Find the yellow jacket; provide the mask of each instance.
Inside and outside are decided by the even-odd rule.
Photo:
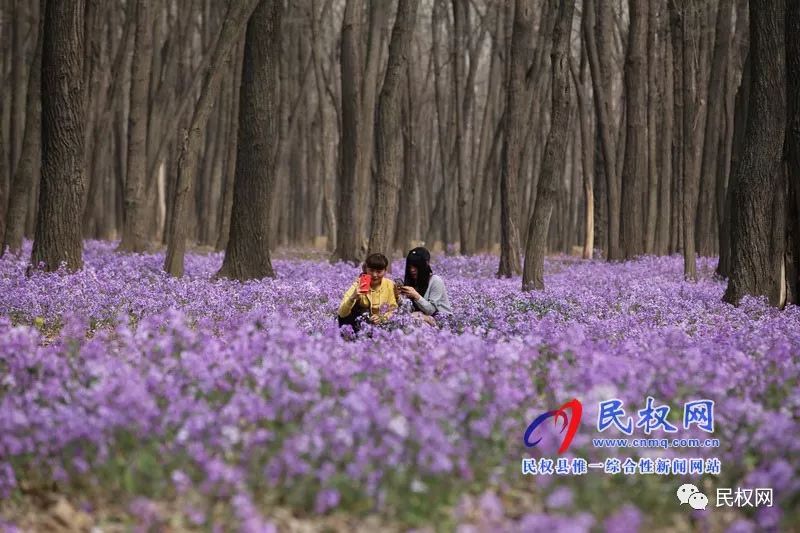
[[[360,295],[356,301],[359,301],[361,306],[370,308],[370,314],[380,314],[384,318],[388,318],[394,310],[398,307],[394,290],[395,286],[393,281],[387,278],[383,278],[380,286],[376,289],[370,288],[369,293]],[[352,296],[357,292],[358,286],[358,281],[355,281],[345,293],[339,307],[338,315],[343,318],[349,315],[355,305],[355,301],[351,300]]]

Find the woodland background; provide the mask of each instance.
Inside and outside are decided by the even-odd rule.
[[[797,299],[798,107],[798,7],[783,0],[533,1],[382,1],[155,0],[47,2],[4,0],[0,4],[1,144],[0,169],[0,228],[5,248],[20,251],[23,236],[36,239],[37,215],[43,221],[41,246],[34,246],[34,264],[80,266],[80,239],[121,239],[121,250],[138,251],[160,244],[170,245],[165,270],[181,275],[185,244],[230,251],[220,274],[244,280],[272,274],[268,249],[280,246],[327,246],[333,260],[360,261],[367,250],[402,251],[419,241],[459,254],[500,251],[499,276],[522,273],[524,289],[543,287],[541,260],[545,252],[581,253],[619,260],[646,254],[684,254],[686,278],[696,277],[696,256],[719,256],[718,274],[735,279],[725,298],[736,303],[743,294],[764,294],[777,305]],[[59,174],[58,185],[41,186]]]

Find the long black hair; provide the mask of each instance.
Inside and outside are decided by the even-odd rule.
[[[413,287],[423,298],[428,288],[432,272],[429,262],[430,258],[430,252],[424,247],[418,247],[409,251],[406,260],[404,279],[404,284]],[[410,266],[416,267],[417,271],[417,276],[414,280],[410,274]]]

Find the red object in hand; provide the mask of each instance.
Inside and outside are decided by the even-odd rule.
[[[371,285],[372,279],[369,274],[362,274],[359,278],[359,283],[358,292],[364,294],[369,293]]]

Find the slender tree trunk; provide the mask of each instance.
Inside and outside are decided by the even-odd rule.
[[[219,250],[226,250],[229,239],[236,167],[236,158],[238,147],[239,112],[240,100],[240,90],[244,58],[244,39],[241,44],[237,46],[234,62],[234,75],[231,108],[231,113],[229,118],[230,130],[227,142],[227,154],[225,160],[222,202],[220,220],[220,227],[215,248]]]
[[[456,168],[456,176],[458,203],[459,248],[461,254],[469,255],[474,252],[469,248],[469,214],[468,206],[471,199],[466,160],[468,139],[466,133],[468,118],[464,112],[463,106],[466,100],[466,90],[464,76],[466,67],[465,56],[466,48],[465,44],[467,17],[469,6],[467,0],[452,0],[453,10],[453,73],[454,101]]]
[[[504,115],[504,141],[501,155],[502,161],[500,181],[501,239],[500,262],[497,275],[501,277],[510,277],[521,273],[520,255],[521,251],[520,246],[519,179],[522,145],[524,134],[524,111],[528,98],[528,94],[525,77],[531,55],[534,8],[532,1],[516,0],[513,19],[506,99],[506,111]]]
[[[698,255],[707,256],[714,254],[714,224],[715,196],[717,175],[718,153],[723,146],[723,119],[726,71],[729,67],[733,4],[733,0],[720,0],[716,20],[715,39],[708,92],[708,111],[705,129],[700,186],[700,196],[698,202],[696,236]]]
[[[772,227],[774,223],[772,209],[776,187],[780,182],[777,172],[784,172],[782,159],[787,112],[786,103],[786,61],[784,36],[785,10],[784,0],[750,0],[750,31],[752,82],[743,157],[733,170],[737,184],[733,200],[736,213],[733,231],[730,278],[724,297],[726,302],[738,304],[745,295],[772,297],[776,280],[776,265],[771,252]]]
[[[2,246],[0,250],[1,257],[7,249],[16,255],[21,254],[26,216],[29,203],[29,197],[32,193],[33,185],[38,179],[37,175],[40,171],[41,151],[41,73],[43,32],[41,30],[44,19],[41,15],[38,25],[35,29],[36,46],[28,80],[25,133],[22,143],[22,150],[19,164],[11,182],[9,202]]]
[[[595,220],[594,205],[595,201],[594,194],[594,158],[595,138],[591,120],[591,105],[589,92],[590,88],[588,77],[588,61],[585,42],[581,48],[581,59],[579,69],[580,74],[572,72],[576,88],[579,108],[580,142],[581,148],[580,156],[582,167],[584,198],[584,225],[582,258],[587,259],[593,258]]]
[[[388,64],[379,100],[377,135],[377,168],[375,188],[375,201],[370,231],[368,253],[385,252],[391,248],[393,235],[390,226],[397,215],[397,200],[402,162],[402,136],[400,116],[401,99],[403,95],[401,83],[414,30],[418,0],[399,0],[397,13],[389,47]]]
[[[683,58],[684,37],[683,24],[674,0],[669,0],[670,30],[672,41],[671,45],[673,81],[673,114],[674,118],[672,152],[672,162],[673,174],[671,195],[672,199],[670,243],[670,253],[683,252],[683,219],[685,164],[684,92],[685,76]]]
[[[136,15],[136,29],[134,39],[134,53],[131,68],[131,82],[129,108],[127,171],[125,186],[125,194],[122,237],[119,247],[119,251],[140,252],[145,251],[147,240],[147,205],[145,193],[147,174],[147,137],[148,103],[152,46],[152,18],[150,14],[150,0],[137,0]]]
[[[786,2],[786,38],[788,117],[786,137],[787,173],[789,195],[787,201],[787,229],[788,235],[787,250],[789,257],[787,264],[787,279],[789,287],[788,301],[795,304],[800,303],[800,2]]]
[[[616,156],[610,105],[610,87],[606,87],[603,79],[606,69],[601,70],[601,58],[597,43],[598,32],[595,27],[595,0],[586,0],[584,4],[584,18],[583,29],[589,57],[593,84],[593,91],[597,116],[597,125],[600,136],[603,157],[605,184],[605,190],[607,201],[607,218],[608,260],[618,260],[622,258],[622,253],[620,245],[620,192],[617,185],[616,170]]]
[[[655,253],[658,206],[658,197],[660,177],[658,171],[658,141],[657,118],[660,107],[661,93],[659,70],[663,57],[659,55],[658,41],[659,31],[659,20],[662,15],[660,2],[655,2],[650,5],[648,27],[648,49],[647,82],[648,90],[647,101],[647,141],[648,181],[646,219],[644,232],[645,238],[645,253],[650,254]]]
[[[31,262],[34,268],[42,267],[48,271],[57,270],[63,262],[70,271],[82,269],[82,248],[81,221],[85,200],[86,181],[84,175],[85,103],[83,72],[84,54],[84,1],[64,2],[60,0],[47,0],[44,16],[42,53],[42,173],[39,206]]]
[[[536,204],[529,225],[523,273],[522,290],[543,289],[544,260],[546,241],[550,218],[557,193],[557,184],[562,173],[570,119],[571,91],[569,76],[568,56],[574,6],[574,0],[565,0],[560,3],[556,25],[553,36],[553,47],[551,63],[553,78],[551,124],[545,148],[541,174],[539,180]]]
[[[183,264],[186,242],[186,211],[191,194],[193,178],[196,172],[200,145],[202,138],[201,133],[207,122],[216,93],[219,87],[223,70],[222,65],[237,41],[242,30],[260,0],[233,0],[223,22],[213,50],[206,77],[190,125],[181,142],[181,148],[178,160],[178,174],[165,265],[165,269],[171,276],[179,277],[183,275]]]
[[[11,27],[12,54],[11,59],[11,73],[12,93],[10,123],[10,175],[15,175],[22,148],[22,141],[25,127],[26,89],[26,74],[29,69],[26,68],[25,32],[27,25],[26,20],[28,12],[27,6],[31,6],[33,2],[22,0],[15,0],[13,12],[13,21]]]
[[[661,49],[663,56],[663,78],[659,75],[659,86],[663,95],[663,99],[661,103],[662,121],[660,130],[661,138],[660,142],[661,166],[659,185],[659,203],[657,224],[656,253],[660,255],[668,255],[672,250],[670,243],[670,238],[673,232],[671,225],[673,208],[672,203],[672,193],[674,177],[673,172],[673,135],[675,112],[672,46],[670,37],[667,11],[662,11],[662,20],[660,21]]]

